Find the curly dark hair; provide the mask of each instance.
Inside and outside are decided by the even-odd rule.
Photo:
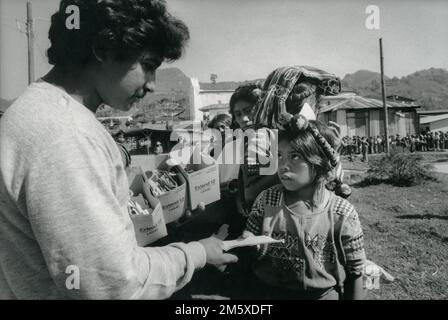
[[[262,94],[262,84],[259,82],[250,82],[239,86],[234,92],[231,97],[229,103],[230,109],[230,113],[232,116],[232,128],[237,128],[239,127],[235,120],[234,111],[235,104],[239,101],[244,101],[249,103],[255,105],[258,100]]]
[[[64,66],[84,66],[93,58],[93,48],[107,52],[118,60],[124,60],[133,55],[139,56],[145,52],[149,52],[157,55],[161,62],[177,60],[182,54],[183,49],[189,38],[189,31],[187,26],[168,12],[165,0],[62,0],[58,11],[52,16],[49,37],[51,45],[47,52],[50,64]],[[65,20],[70,16],[66,12],[67,7],[73,5],[79,7],[80,29],[67,29]]]

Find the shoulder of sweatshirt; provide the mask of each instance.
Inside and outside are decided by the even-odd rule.
[[[108,144],[113,144],[114,141],[110,135],[96,118],[94,113],[68,95],[60,89],[50,84],[43,82],[37,82],[30,85],[25,91],[7,110],[2,118],[2,122],[0,127],[2,140],[7,140],[10,146],[19,148],[30,154],[44,150],[46,146],[52,144],[57,140],[62,141],[71,139],[80,135],[88,136],[93,139]]]

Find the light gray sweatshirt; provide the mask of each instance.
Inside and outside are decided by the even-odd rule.
[[[204,246],[197,242],[172,244],[165,247],[143,248],[137,246],[133,226],[127,211],[128,185],[120,154],[115,142],[91,111],[58,88],[42,80],[31,85],[7,110],[0,122],[0,298],[39,299],[127,299],[131,298],[150,299],[166,298],[189,282],[194,271],[205,266],[206,259]]]

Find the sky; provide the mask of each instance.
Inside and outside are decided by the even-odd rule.
[[[316,0],[167,0],[169,10],[188,25],[191,37],[183,57],[176,62],[162,65],[162,67],[178,67],[186,74],[203,82],[209,81],[211,73],[219,75],[217,81],[239,81],[265,78],[269,72],[280,66],[291,65],[308,65],[318,67],[341,77],[361,69],[380,72],[378,38],[383,37],[384,63],[385,75],[401,77],[431,67],[448,69],[448,0],[409,0],[405,1],[393,0]],[[18,18],[20,29],[25,30],[26,0],[0,0],[0,97],[9,99],[18,96],[27,85],[27,43],[25,34],[19,31],[16,24]],[[49,45],[48,37],[49,19],[58,6],[60,0],[29,0],[32,4],[36,37],[35,42],[35,77],[43,76],[51,67],[46,60],[45,52]],[[370,30],[365,26],[370,14],[365,12],[368,5],[376,5],[379,10],[379,30]]]

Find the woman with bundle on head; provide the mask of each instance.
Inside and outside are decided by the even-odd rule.
[[[265,128],[283,130],[290,117],[296,115],[301,115],[308,120],[316,120],[319,112],[319,101],[321,96],[338,94],[341,90],[341,84],[339,79],[334,75],[313,67],[304,66],[281,67],[270,73],[263,86],[263,98],[259,100],[254,109],[254,125],[256,129]],[[339,158],[337,163],[333,169],[331,178],[328,187],[333,190],[339,195],[346,198],[351,194],[351,190],[349,186],[342,183],[343,172]],[[335,133],[334,149],[338,152],[342,146],[339,126],[333,122],[329,122],[330,127]],[[257,176],[259,172],[255,167],[253,171],[253,175]]]
[[[62,0],[58,11],[52,16],[49,37],[51,45],[48,51],[49,62],[54,66],[48,74],[31,85],[8,109],[0,122],[0,298],[41,299],[85,298],[90,299],[141,299],[167,298],[191,280],[193,273],[208,263],[218,265],[236,261],[237,257],[223,253],[221,240],[214,237],[188,243],[174,243],[164,247],[143,248],[138,246],[132,222],[128,213],[129,187],[120,152],[114,140],[95,117],[96,110],[103,103],[126,112],[154,88],[156,70],[163,61],[172,61],[179,58],[189,35],[187,26],[167,12],[165,0]],[[79,8],[80,29],[66,28],[67,10],[70,5]],[[78,270],[78,281],[74,280],[74,288],[68,276],[76,277],[72,270]]]

